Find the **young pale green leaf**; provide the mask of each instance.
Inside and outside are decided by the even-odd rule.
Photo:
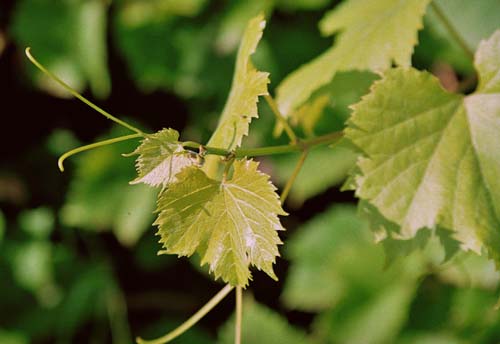
[[[136,162],[138,177],[131,182],[131,184],[144,183],[153,186],[164,186],[176,181],[175,177],[183,168],[196,164],[197,160],[193,153],[184,149],[182,145],[178,142],[179,134],[175,129],[163,129],[155,134],[149,135],[143,140],[138,148],[128,155],[139,155]]]
[[[320,23],[320,28],[323,34],[329,35],[341,31],[336,44],[321,55],[292,73],[280,84],[277,90],[277,100],[280,111],[286,116],[292,113],[311,96],[313,92],[330,81],[338,71],[353,70],[369,70],[380,71],[389,68],[393,62],[402,66],[411,66],[410,60],[414,46],[417,42],[417,32],[422,26],[422,17],[430,0],[410,0],[406,1],[392,0],[371,1],[367,0],[350,0],[342,4],[326,15]]]
[[[274,187],[269,181],[269,177],[257,170],[258,163],[250,160],[236,160],[234,164],[234,172],[231,178],[220,182],[208,178],[201,169],[194,167],[187,167],[177,175],[177,182],[171,184],[160,196],[158,203],[159,215],[155,223],[159,228],[160,241],[166,249],[162,252],[182,256],[189,256],[196,252],[202,257],[202,265],[208,263],[216,278],[221,278],[232,285],[246,286],[251,276],[249,265],[254,266],[276,279],[272,266],[279,253],[276,245],[281,244],[277,231],[284,230],[277,215],[286,215],[281,206]]]
[[[387,72],[383,80],[376,83],[371,93],[355,106],[353,115],[345,135],[367,155],[358,162],[360,172],[355,178],[357,196],[368,201],[377,208],[384,217],[400,226],[399,234],[405,238],[414,237],[419,229],[440,227],[453,229],[453,237],[462,243],[462,247],[479,252],[484,244],[491,256],[499,263],[500,227],[500,135],[500,93],[494,93],[498,88],[498,74],[500,63],[498,44],[500,35],[500,30],[489,40],[481,44],[475,58],[480,80],[480,86],[477,92],[467,97],[446,92],[432,75],[411,69],[398,68]]]
[[[219,124],[208,143],[209,146],[227,149],[233,149],[241,145],[242,138],[248,134],[249,124],[253,118],[258,118],[257,107],[258,96],[264,95],[268,95],[267,86],[269,82],[268,73],[257,71],[251,61],[250,56],[255,52],[257,45],[261,38],[266,23],[262,14],[250,20],[246,28],[239,48],[231,90],[220,119]]]

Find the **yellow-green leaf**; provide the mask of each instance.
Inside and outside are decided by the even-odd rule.
[[[345,2],[326,15],[320,23],[320,28],[323,34],[329,35],[337,32],[341,32],[336,39],[336,44],[318,57],[291,73],[279,86],[277,90],[277,100],[280,111],[286,116],[290,115],[294,110],[307,101],[313,92],[330,81],[338,71],[355,70],[367,70],[380,71],[389,68],[393,62],[402,66],[410,66],[412,52],[417,40],[417,32],[422,26],[422,17],[430,0],[380,0],[376,1],[366,0],[350,0]]]
[[[164,249],[163,253],[176,254],[180,256],[190,256],[196,252],[202,257],[201,265],[208,264],[212,273],[233,285],[246,286],[251,276],[249,265],[255,266],[276,280],[272,265],[279,254],[277,246],[281,242],[276,231],[284,230],[277,215],[286,215],[281,206],[274,186],[269,182],[269,177],[257,170],[258,163],[251,160],[238,160],[234,162],[234,171],[231,179],[219,181],[208,178],[200,168],[188,167],[177,175],[177,182],[171,184],[160,196],[158,204],[159,215],[155,223],[158,227]]]
[[[415,236],[420,229],[441,227],[453,230],[453,237],[461,242],[463,248],[479,252],[484,245],[491,255],[500,263],[500,149],[500,93],[495,93],[498,88],[497,76],[500,70],[499,48],[500,36],[500,30],[487,41],[481,44],[476,55],[476,64],[481,84],[477,92],[467,97],[446,92],[435,77],[425,72],[400,68],[388,71],[382,80],[376,83],[371,93],[355,106],[345,135],[367,155],[358,162],[359,171],[355,179],[357,196],[368,201],[377,208],[384,217],[400,226],[400,235],[407,238]]]
[[[258,118],[257,107],[258,96],[268,95],[267,85],[269,82],[268,73],[257,71],[251,61],[250,57],[255,51],[258,43],[262,36],[265,25],[265,21],[263,15],[259,15],[249,21],[246,28],[239,48],[233,80],[231,89],[217,128],[208,143],[209,146],[227,149],[232,149],[241,145],[242,138],[248,134],[249,124],[253,118]]]

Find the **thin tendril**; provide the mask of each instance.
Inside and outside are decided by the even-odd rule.
[[[66,159],[72,156],[81,152],[108,145],[115,143],[132,139],[142,137],[144,134],[134,134],[123,136],[102,141],[83,146],[73,149],[67,152],[60,156],[58,160],[58,166],[61,172],[64,172],[64,168],[63,164]]]
[[[26,48],[25,53],[29,60],[40,70],[45,74],[56,82],[75,97],[101,114],[107,118],[124,127],[139,134],[143,135],[144,133],[139,129],[129,124],[124,121],[117,118],[93,103],[81,95],[75,90],[61,79],[55,75],[47,69],[31,55],[30,47]]]
[[[136,340],[138,344],[163,344],[168,342],[172,340],[182,334],[188,330],[193,326],[202,318],[214,308],[219,302],[225,298],[234,287],[228,284],[220,291],[206,304],[185,322],[172,331],[161,337],[153,340],[145,340],[138,337]]]

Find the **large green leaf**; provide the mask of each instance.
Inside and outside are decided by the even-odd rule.
[[[277,90],[277,100],[280,111],[285,115],[290,115],[295,109],[308,100],[313,92],[330,81],[338,71],[351,70],[355,69],[380,71],[389,68],[393,62],[402,66],[410,66],[410,60],[414,46],[417,42],[417,32],[422,26],[422,17],[430,0],[410,0],[406,1],[394,0],[371,1],[367,0],[351,0],[344,3],[327,14],[320,23],[320,28],[323,34],[329,35],[341,31],[335,45],[316,58],[292,73],[280,84]]]
[[[162,252],[182,256],[190,256],[197,251],[202,258],[202,265],[208,263],[216,278],[220,277],[233,285],[246,286],[251,276],[248,265],[254,265],[276,280],[272,266],[278,253],[277,245],[281,243],[277,231],[284,230],[277,215],[287,215],[282,209],[274,187],[269,181],[268,176],[257,170],[258,163],[250,160],[239,160],[234,162],[234,171],[231,179],[219,181],[208,178],[202,170],[196,167],[187,167],[177,175],[177,182],[171,184],[160,196],[158,203],[159,215],[155,223],[159,226],[160,241],[166,249]]]
[[[463,248],[480,252],[482,245],[487,247],[491,256],[498,262],[500,258],[500,178],[500,156],[498,148],[500,144],[500,101],[498,72],[500,68],[500,30],[480,45],[475,61],[480,80],[477,92],[467,97],[446,92],[432,75],[411,69],[400,68],[388,71],[382,80],[376,83],[371,93],[355,106],[345,135],[367,155],[358,161],[359,173],[355,178],[357,196],[367,200],[378,209],[383,216],[400,226],[400,238],[414,237],[419,229],[441,227],[453,230],[453,237],[461,242]]]
[[[130,183],[132,184],[143,183],[153,186],[161,185],[165,186],[170,183],[175,181],[175,175],[183,169],[196,163],[196,158],[193,153],[186,151],[178,141],[179,133],[173,129],[164,129],[154,134],[149,135],[142,141],[140,146],[133,152],[129,155],[139,155],[136,162],[138,177]]]
[[[231,90],[222,114],[217,128],[208,143],[210,146],[227,149],[232,149],[241,145],[242,140],[248,133],[249,124],[253,118],[258,117],[257,108],[258,95],[268,95],[267,86],[269,82],[268,73],[257,71],[251,61],[250,57],[255,51],[258,43],[262,36],[265,25],[265,21],[263,15],[259,15],[250,20],[246,28],[239,48]]]

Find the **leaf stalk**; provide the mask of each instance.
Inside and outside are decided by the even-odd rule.
[[[275,101],[268,93],[267,95],[263,95],[273,113],[278,121],[283,127],[289,138],[292,144],[293,143],[297,143],[298,139],[292,128],[290,126],[286,118],[281,114]]]
[[[283,190],[280,196],[281,203],[284,204],[295,181],[303,166],[308,155],[308,150],[303,150],[303,151],[290,177],[287,181]]]
[[[234,343],[237,344],[241,344],[241,340],[242,318],[242,314],[243,310],[242,303],[242,287],[237,285],[236,290],[236,311],[235,332],[235,339]]]
[[[338,142],[344,134],[340,131],[308,139],[296,141],[298,142],[286,145],[282,145],[254,148],[238,148],[233,151],[202,145],[196,142],[190,141],[181,142],[183,147],[197,150],[201,149],[208,154],[223,156],[227,157],[234,153],[235,158],[264,156],[290,153],[295,152],[301,152],[320,145],[331,144]]]

